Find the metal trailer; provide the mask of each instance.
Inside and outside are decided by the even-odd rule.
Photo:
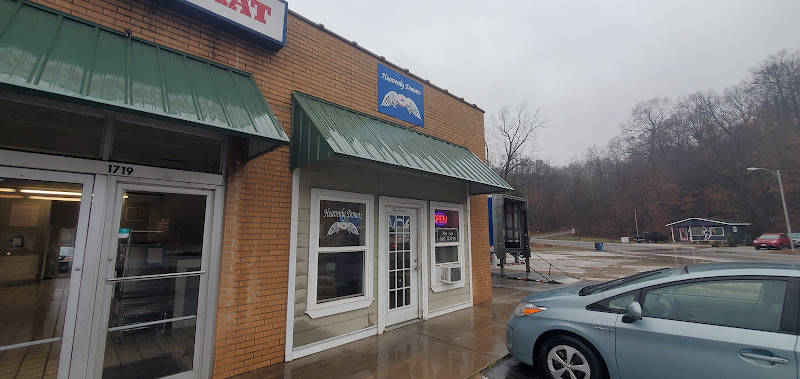
[[[505,277],[505,268],[507,254],[511,254],[514,258],[515,263],[519,263],[521,257],[525,259],[526,267],[526,278],[530,271],[530,259],[531,253],[528,226],[528,204],[527,199],[505,194],[494,194],[488,196],[489,218],[490,252],[496,254],[500,262],[501,277]]]

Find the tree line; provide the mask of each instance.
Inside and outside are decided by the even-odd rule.
[[[722,91],[701,91],[676,98],[657,97],[637,103],[617,135],[605,145],[589,148],[582,158],[561,167],[535,157],[535,131],[549,124],[539,111],[523,103],[512,109],[504,107],[489,119],[487,155],[493,168],[529,200],[531,231],[554,231],[574,227],[584,235],[614,237],[632,235],[635,230],[634,210],[638,217],[639,230],[669,232],[665,224],[691,217],[697,217],[751,223],[750,234],[785,231],[784,214],[775,170],[780,170],[790,219],[796,231],[800,232],[800,51],[780,51],[755,66],[742,81]],[[762,167],[773,171],[748,171],[747,167]]]

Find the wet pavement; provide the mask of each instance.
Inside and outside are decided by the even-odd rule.
[[[747,260],[768,260],[800,262],[800,257],[787,251],[761,252],[756,256],[752,247],[729,251],[668,244],[604,244],[604,251],[595,251],[592,243],[567,241],[567,246],[533,250],[529,280],[502,278],[496,264],[492,266],[493,300],[470,308],[401,327],[387,332],[293,361],[275,365],[236,377],[241,379],[270,378],[461,378],[542,378],[541,373],[509,356],[505,344],[505,326],[509,316],[518,302],[528,294],[585,282],[605,281],[656,268],[708,262]],[[507,277],[526,278],[525,265],[506,265]],[[542,282],[550,280],[559,284]]]
[[[333,349],[285,363],[272,366],[236,377],[240,379],[272,378],[469,378],[509,354],[505,346],[505,324],[514,307],[530,291],[505,288],[493,288],[493,301],[480,304],[473,307],[409,325]]]

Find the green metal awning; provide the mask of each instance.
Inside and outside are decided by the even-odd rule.
[[[62,13],[25,1],[0,0],[0,89],[46,97],[197,127],[224,134],[244,137],[248,140],[247,158],[251,158],[290,142],[250,74],[216,64],[151,43],[133,38]]]
[[[293,92],[293,115],[291,165],[295,168],[317,161],[335,157],[361,160],[462,181],[468,183],[471,195],[486,193],[510,191],[514,189],[466,148],[429,136],[390,122],[352,110],[302,93]]]

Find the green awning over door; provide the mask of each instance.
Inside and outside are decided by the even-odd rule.
[[[512,191],[514,189],[468,149],[415,131],[393,123],[371,116],[310,96],[296,92],[293,95],[293,115],[291,165],[295,168],[317,161],[335,157],[360,160],[461,181],[468,183],[472,194]]]
[[[53,10],[24,1],[0,0],[0,89],[46,97],[202,128],[215,132],[247,138],[248,144],[247,158],[251,158],[280,146],[288,144],[289,140],[250,74],[200,59],[159,45],[136,39]]]

